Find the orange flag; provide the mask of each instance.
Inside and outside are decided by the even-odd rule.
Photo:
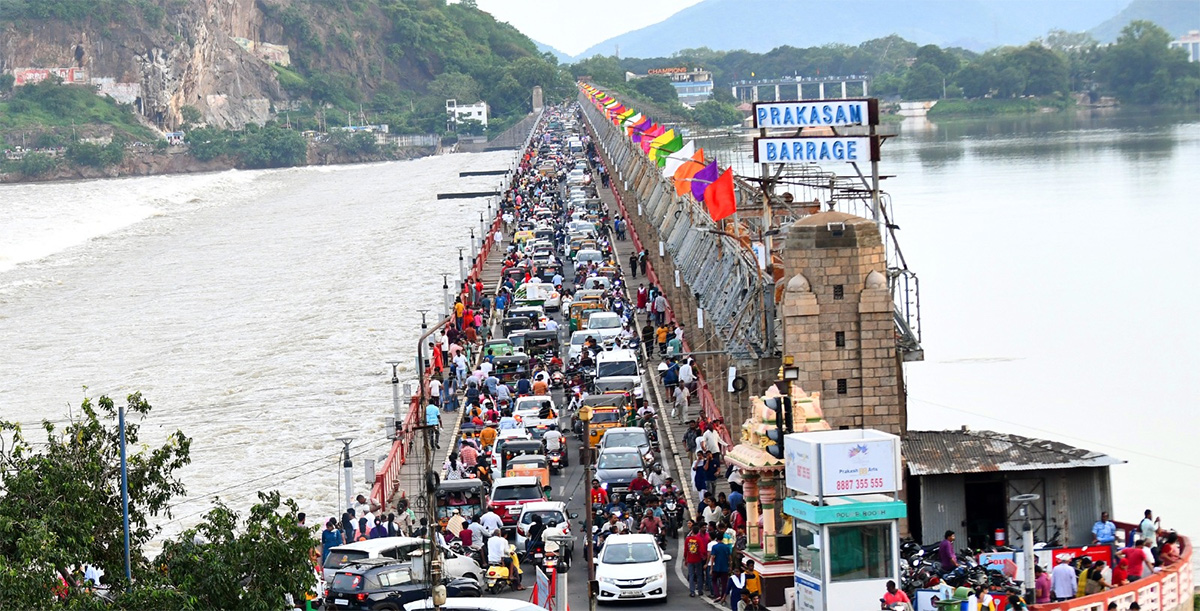
[[[706,187],[704,195],[704,202],[713,220],[719,221],[736,213],[736,197],[732,169],[726,169],[717,180]]]
[[[677,195],[681,196],[691,192],[692,186],[690,180],[695,174],[705,167],[704,150],[701,148],[696,150],[695,154],[689,160],[684,162],[676,171],[673,176]]]

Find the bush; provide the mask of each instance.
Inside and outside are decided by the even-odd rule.
[[[304,164],[307,160],[307,143],[298,132],[275,126],[271,126],[255,132],[247,133],[238,151],[239,165],[249,168],[289,167]]]
[[[124,148],[120,142],[115,140],[106,145],[102,145],[85,142],[74,142],[67,147],[65,155],[67,160],[76,165],[98,168],[103,168],[120,163],[124,158]]]
[[[738,124],[742,119],[742,114],[734,105],[713,100],[709,100],[696,105],[693,112],[694,119],[703,126],[716,127],[734,125]]]
[[[38,153],[27,153],[24,157],[15,164],[15,170],[27,177],[34,177],[41,176],[50,172],[57,166],[57,159],[49,155]]]

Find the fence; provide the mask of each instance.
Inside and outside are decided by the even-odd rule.
[[[1131,603],[1137,602],[1143,611],[1190,611],[1193,607],[1192,545],[1189,538],[1180,537],[1184,551],[1182,560],[1169,567],[1124,586],[1117,587],[1103,592],[1061,602],[1040,604],[1031,606],[1034,611],[1105,611],[1110,603],[1116,603],[1118,609],[1128,609]],[[1136,524],[1117,524],[1130,533],[1136,531]]]

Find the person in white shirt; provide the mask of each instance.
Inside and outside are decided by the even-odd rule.
[[[656,491],[660,490],[665,484],[665,479],[662,470],[661,464],[655,464],[654,468],[648,476],[647,479]]]
[[[547,451],[558,451],[562,449],[562,442],[563,436],[561,432],[552,429],[546,432],[543,436],[543,442]]]
[[[1053,599],[1058,601],[1071,599],[1075,597],[1077,593],[1079,585],[1079,581],[1074,569],[1069,563],[1071,557],[1064,554],[1058,557],[1058,563],[1054,568],[1051,574]]]
[[[479,364],[479,371],[483,374],[482,378],[488,377],[493,369],[493,364],[489,361],[485,360]]]
[[[687,358],[680,367],[678,371],[678,377],[679,381],[691,389],[691,385],[695,382],[696,378],[692,365],[691,366],[692,360]]]
[[[485,528],[480,524],[478,520],[472,520],[468,527],[472,534],[472,540],[471,549],[477,550],[483,547],[487,538],[487,534]]]
[[[490,509],[480,517],[479,521],[486,533],[490,536],[499,533],[503,526],[502,519],[493,511]]]
[[[546,324],[545,329],[551,331],[558,331],[559,326],[557,322],[553,319],[549,319]]]
[[[715,454],[719,454],[722,453],[722,447],[727,444],[716,432],[715,428],[709,428],[702,437],[704,444],[706,450]]]
[[[504,559],[508,556],[508,550],[509,544],[506,538],[498,534],[493,534],[487,541],[487,557],[489,565],[500,565],[504,563]]]

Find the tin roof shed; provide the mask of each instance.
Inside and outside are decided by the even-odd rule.
[[[1074,447],[1059,442],[985,430],[973,431],[965,427],[959,430],[943,431],[909,431],[902,441],[902,451],[909,473],[914,476],[1015,471],[1026,471],[1083,467],[1104,467],[1126,462],[1101,453]]]

